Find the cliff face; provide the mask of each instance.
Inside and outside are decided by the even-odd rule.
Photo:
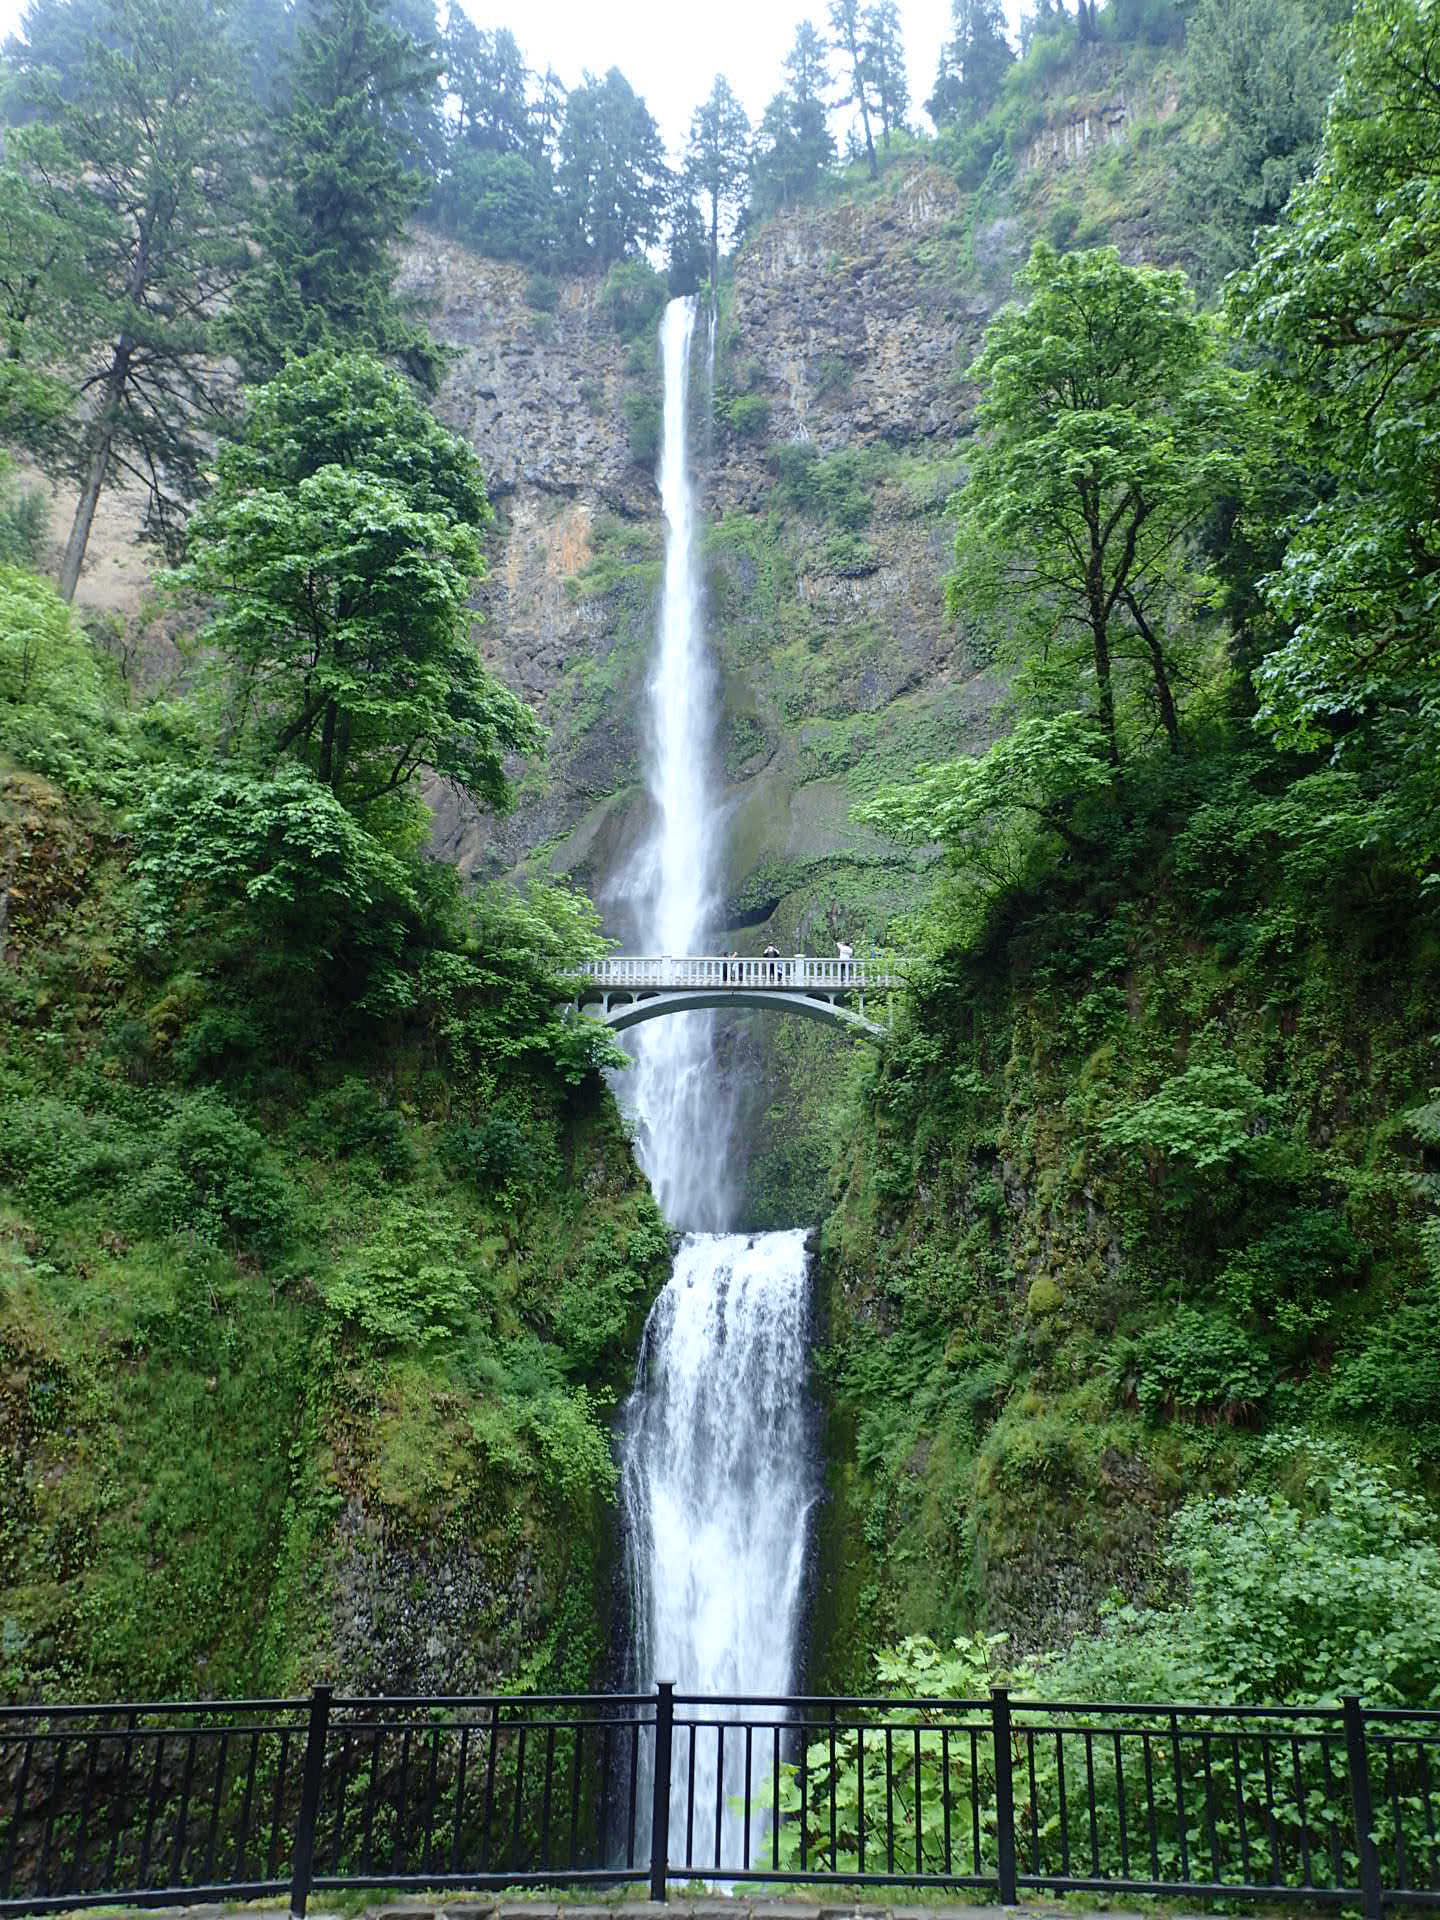
[[[795,213],[766,227],[741,253],[719,317],[714,418],[695,422],[706,498],[708,616],[722,681],[721,779],[729,826],[728,917],[792,943],[830,944],[839,926],[864,939],[913,894],[915,868],[849,821],[854,801],[920,756],[981,746],[991,733],[996,681],[944,619],[940,583],[950,554],[942,507],[956,479],[973,396],[959,378],[1019,248],[1008,245],[996,284],[975,288],[957,268],[970,240],[961,196],[944,173],[922,165],[889,178],[875,200]],[[420,239],[409,253],[405,281],[434,302],[432,326],[458,352],[439,410],[481,453],[499,515],[491,574],[481,593],[486,657],[536,705],[554,732],[544,767],[524,778],[517,814],[497,827],[437,793],[437,844],[468,871],[512,866],[536,855],[594,890],[622,938],[627,928],[618,874],[644,825],[644,677],[652,638],[663,535],[650,463],[631,457],[624,413],[627,396],[658,396],[659,374],[651,342],[626,347],[611,327],[594,281],[567,282],[549,314],[527,308],[525,272]],[[777,455],[799,448],[811,467],[777,487]]]

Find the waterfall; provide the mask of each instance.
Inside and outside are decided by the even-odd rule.
[[[803,1230],[753,1235],[687,1235],[647,1325],[623,1437],[622,1499],[629,1557],[644,1606],[636,1610],[635,1661],[642,1685],[673,1678],[682,1692],[776,1695],[794,1691],[809,1510],[815,1494],[806,1376],[808,1349],[807,1264]],[[717,1783],[719,1740],[707,1731],[697,1737],[694,1780],[695,1859],[714,1864],[716,1787],[722,1788],[722,1859],[740,1860],[744,1815],[730,1804],[745,1791],[743,1741],[734,1737],[724,1752],[724,1782]],[[671,1860],[685,1861],[689,1746],[681,1745],[672,1781]],[[771,1755],[763,1750],[752,1754],[751,1796],[765,1806]],[[758,1859],[761,1819],[752,1820],[751,1854]]]
[[[642,952],[681,955],[703,950],[716,916],[716,813],[710,789],[714,757],[714,677],[704,642],[696,535],[697,511],[688,447],[689,371],[696,312],[693,298],[670,301],[661,326],[664,391],[663,435],[658,478],[666,528],[664,585],[655,661],[647,689],[650,730],[647,782],[653,813],[653,827],[628,877],[627,889],[638,905]],[[637,1151],[667,1218],[686,1227],[715,1229],[727,1224],[733,1197],[727,1169],[727,1128],[718,1106],[712,1059],[714,1021],[707,1013],[690,1013],[648,1023],[634,1030],[629,1044],[636,1069],[629,1079],[637,1125]]]
[[[815,1495],[813,1425],[807,1393],[808,1279],[803,1232],[733,1234],[737,1197],[729,1174],[731,1117],[715,1071],[713,1016],[692,1012],[642,1023],[627,1035],[635,1065],[626,1089],[636,1120],[636,1150],[668,1220],[687,1230],[668,1284],[652,1307],[621,1429],[621,1478],[634,1685],[644,1691],[667,1679],[682,1692],[783,1694],[795,1688],[809,1511]],[[705,644],[697,543],[698,515],[688,436],[696,303],[672,300],[663,317],[664,431],[658,479],[666,523],[664,585],[653,670],[649,682],[651,832],[625,878],[645,952],[671,956],[703,951],[714,939],[720,893],[720,812],[714,794],[715,679]],[[696,1833],[696,1861],[714,1860],[716,1794],[725,1802],[744,1791],[742,1740],[731,1741],[719,1776],[717,1737],[707,1733],[695,1743],[695,1808],[710,1808],[708,1829]],[[677,1768],[670,1861],[684,1862],[686,1773]],[[722,1805],[722,1846],[728,1860],[737,1859],[744,1818]],[[715,326],[711,311],[704,346],[705,378],[712,377]],[[771,1758],[755,1754],[752,1788],[762,1788]],[[642,1776],[639,1825],[648,1829],[649,1790]]]

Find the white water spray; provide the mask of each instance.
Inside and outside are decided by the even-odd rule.
[[[644,1022],[629,1035],[636,1064],[627,1089],[637,1117],[637,1153],[669,1220],[690,1230],[649,1319],[622,1430],[622,1485],[635,1685],[644,1691],[667,1679],[682,1693],[780,1695],[794,1690],[814,1468],[807,1396],[807,1269],[803,1231],[745,1236],[719,1231],[733,1220],[735,1198],[729,1174],[730,1116],[715,1073],[713,1017],[692,1013]],[[671,301],[663,319],[664,433],[659,479],[666,524],[664,596],[649,697],[652,734],[648,779],[654,830],[626,878],[646,951],[674,957],[705,950],[716,919],[719,810],[713,799],[715,684],[704,643],[695,498],[687,435],[695,303]],[[718,1737],[705,1732],[695,1744],[695,1804],[695,1865],[714,1864],[717,1791],[724,1859],[739,1859],[744,1817],[728,1805],[745,1787],[743,1740],[738,1733],[727,1743],[721,1775]],[[689,1753],[674,1775],[670,1858],[685,1862]],[[752,1755],[751,1789],[766,1781],[773,1755]],[[714,349],[713,313],[705,345],[707,379]],[[641,1790],[640,1822],[648,1822],[649,1793]]]
[[[776,1695],[794,1691],[809,1513],[814,1494],[806,1387],[808,1294],[804,1232],[689,1236],[682,1245],[670,1283],[652,1309],[626,1419],[622,1497],[630,1559],[644,1605],[636,1609],[635,1656],[643,1686],[670,1677],[682,1692]],[[721,1790],[721,1860],[730,1865],[741,1859],[746,1751],[738,1731],[724,1746],[724,1782],[718,1780],[720,1740],[703,1730],[696,1742],[693,1812],[689,1801],[688,1748],[681,1746],[672,1780],[671,1861],[685,1863],[688,1814],[697,1869],[715,1864],[717,1783]],[[763,1743],[751,1756],[751,1854],[757,1860],[773,1756]]]

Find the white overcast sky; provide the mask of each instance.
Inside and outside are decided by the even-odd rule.
[[[480,27],[510,26],[530,64],[541,71],[550,64],[568,87],[577,83],[585,69],[598,75],[617,65],[648,104],[673,152],[682,145],[692,108],[708,93],[717,72],[725,74],[754,122],[781,82],[781,63],[800,19],[809,16],[823,27],[826,0],[720,0],[719,5],[702,7],[692,0],[461,0]],[[939,47],[948,30],[951,0],[899,0],[915,110],[931,90]],[[26,0],[0,0],[0,39],[18,27]],[[1014,32],[1023,0],[1006,0],[1006,13]]]

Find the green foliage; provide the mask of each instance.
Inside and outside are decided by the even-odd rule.
[[[444,430],[399,379],[365,356],[316,356],[294,362],[250,404],[243,440],[222,450],[214,493],[194,522],[189,562],[174,579],[219,603],[205,634],[228,666],[236,741],[265,767],[297,757],[353,812],[404,789],[427,767],[490,807],[506,805],[505,754],[535,750],[542,736],[529,709],[485,671],[470,640],[472,582],[485,569],[477,532],[490,518],[477,459],[461,441]]]
[[[1185,1601],[1173,1608],[1125,1613],[1100,1641],[1080,1645],[1046,1674],[1045,1689],[1057,1697],[1094,1697],[1086,1688],[1118,1689],[1105,1697],[1133,1697],[1137,1674],[1152,1687],[1157,1670],[1169,1676],[1168,1697],[1201,1697],[1250,1703],[1328,1701],[1350,1691],[1377,1705],[1427,1705],[1440,1690],[1435,1631],[1440,1621],[1440,1559],[1433,1511],[1336,1444],[1289,1432],[1264,1443],[1263,1455],[1287,1472],[1287,1491],[1251,1491],[1189,1502],[1174,1518],[1167,1558],[1186,1584]]]
[[[1327,100],[1336,80],[1333,55],[1303,0],[1200,0],[1186,22],[1186,67],[1196,102],[1215,117],[1215,134],[1201,144],[1182,146],[1177,152],[1176,213],[1188,248],[1199,261],[1202,281],[1212,283],[1230,269],[1250,262],[1255,233],[1278,220],[1293,189],[1310,172],[1323,129]]]
[[[668,298],[668,292],[664,279],[644,259],[622,261],[609,269],[595,303],[621,340],[636,341],[652,333]]]
[[[259,222],[260,254],[238,287],[226,321],[227,339],[254,379],[272,378],[290,359],[323,351],[359,350],[396,363],[433,391],[443,358],[429,335],[392,291],[392,251],[427,192],[424,175],[410,164],[414,137],[405,125],[405,109],[432,91],[438,68],[429,51],[366,0],[316,0],[309,21],[302,25],[284,113],[271,126],[265,159],[269,185]]]
[[[200,1242],[263,1256],[274,1253],[290,1235],[291,1212],[284,1181],[258,1132],[213,1092],[201,1091],[185,1096],[157,1133],[154,1157],[124,1207],[127,1223],[195,1236]]]
[[[331,1270],[321,1284],[327,1306],[378,1347],[425,1347],[453,1336],[469,1319],[481,1291],[481,1280],[452,1220],[437,1219],[429,1206],[399,1196],[388,1200],[362,1246]]]
[[[643,249],[659,238],[669,181],[661,135],[649,111],[617,68],[612,67],[601,80],[589,74],[567,97],[556,150],[556,183],[560,201],[561,243],[568,256],[606,266],[630,258],[637,266]]]
[[[653,468],[660,449],[663,423],[661,403],[650,391],[626,394],[623,404],[627,433],[627,442],[632,460],[638,465]]]
[[[722,409],[717,403],[717,417],[735,440],[743,444],[763,443],[769,436],[771,409],[768,397],[757,393],[735,394]]]
[[[414,1154],[400,1117],[394,1106],[385,1104],[372,1082],[353,1074],[311,1101],[307,1111],[308,1133],[316,1148],[345,1159],[357,1156],[369,1156],[388,1179],[404,1178],[414,1166]]]
[[[1433,169],[1433,72],[1440,22],[1424,0],[1363,0],[1357,9],[1318,167],[1296,193],[1253,270],[1236,281],[1230,300],[1247,333],[1279,361],[1273,404],[1301,429],[1303,460],[1321,478],[1316,503],[1293,520],[1280,566],[1263,585],[1280,640],[1256,671],[1262,723],[1281,744],[1336,749],[1398,803],[1417,865],[1435,858],[1433,734],[1438,701],[1433,636],[1436,614],[1436,401],[1429,375],[1440,308],[1440,194]]]
[[[525,304],[538,313],[553,313],[558,303],[560,290],[557,282],[546,274],[536,273],[528,277],[524,290]]]
[[[1247,381],[1219,363],[1216,329],[1198,313],[1182,275],[1126,266],[1112,248],[1058,255],[1042,241],[1017,281],[1030,303],[1006,308],[987,328],[985,347],[968,374],[984,386],[979,418],[984,436],[959,499],[961,523],[947,596],[952,613],[1018,603],[1020,656],[1051,702],[1075,705],[1093,680],[1095,710],[1113,763],[1120,758],[1116,679],[1133,679],[1147,722],[1178,752],[1180,741],[1176,684],[1197,674],[1200,659],[1184,608],[1209,594],[1203,576],[1187,575],[1188,543],[1211,506],[1242,488],[1257,454],[1241,427]]]
[[[1202,1174],[1215,1171],[1233,1172],[1264,1165],[1270,1151],[1268,1128],[1278,1113],[1278,1102],[1267,1096],[1238,1069],[1224,1064],[1196,1064],[1185,1069],[1149,1098],[1124,1105],[1100,1122],[1100,1136],[1106,1145],[1137,1149],[1151,1164],[1161,1161]]]
[[[1139,1406],[1147,1413],[1167,1412],[1195,1417],[1219,1417],[1232,1421],[1253,1418],[1269,1394],[1273,1376],[1252,1336],[1230,1320],[1198,1309],[1182,1308],[1166,1323],[1117,1359],[1117,1366],[1133,1374],[1133,1390]]]
[[[809,442],[778,447],[771,458],[778,478],[776,497],[784,504],[842,531],[857,532],[868,524],[874,507],[864,481],[863,465],[859,454],[845,452],[822,457]]]

